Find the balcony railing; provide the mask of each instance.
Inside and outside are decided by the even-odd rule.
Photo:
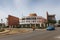
[[[37,23],[40,23],[40,20],[20,20],[20,24],[28,24],[33,23],[31,24],[35,23],[33,24]]]

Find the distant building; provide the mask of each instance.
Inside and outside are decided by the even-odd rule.
[[[40,16],[39,15],[38,17],[36,13],[32,13],[30,14],[29,15],[29,16],[22,17],[20,20],[20,26],[23,27],[32,27],[33,26],[37,28],[40,27],[45,27],[46,19]]]
[[[0,28],[3,27],[5,27],[5,23],[0,23]]]
[[[56,20],[55,15],[55,14],[52,15],[48,14],[48,12],[46,12],[47,14],[47,21],[50,20]]]
[[[51,15],[47,13],[49,12],[46,12],[47,16],[47,24],[48,22],[47,26],[52,25],[52,24],[55,25],[56,21],[55,14]]]
[[[8,26],[15,27],[19,25],[19,18],[14,16],[8,15],[7,22]]]

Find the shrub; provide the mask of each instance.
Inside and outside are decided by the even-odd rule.
[[[1,32],[5,31],[5,29],[0,29],[0,33]]]

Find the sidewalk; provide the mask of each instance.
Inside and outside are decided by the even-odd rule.
[[[33,32],[33,29],[29,28],[14,28],[10,30],[5,29],[5,31],[1,32],[0,31],[0,35],[6,35],[17,34],[19,33],[20,34]],[[45,31],[47,29],[35,29],[35,31]]]
[[[6,30],[2,32],[0,32],[0,34],[3,34],[9,32],[11,30]]]

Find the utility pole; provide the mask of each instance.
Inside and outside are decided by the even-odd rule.
[[[22,19],[23,17],[23,12],[22,14]],[[23,25],[22,23],[22,27],[23,29]],[[23,22],[23,19],[22,20]]]
[[[3,28],[3,19],[1,19],[1,23],[2,27],[0,28]]]

